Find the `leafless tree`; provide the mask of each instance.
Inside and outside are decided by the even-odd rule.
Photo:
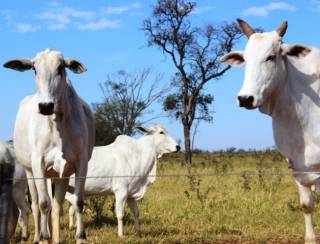
[[[145,19],[142,26],[142,30],[146,33],[149,45],[158,47],[166,56],[170,57],[176,70],[176,72],[172,80],[172,86],[177,88],[165,98],[163,104],[164,110],[177,119],[181,120],[184,129],[185,149],[185,162],[191,165],[192,159],[192,155],[190,141],[190,133],[194,120],[212,121],[212,117],[208,106],[213,102],[213,96],[205,92],[205,85],[211,80],[217,79],[221,78],[230,67],[221,65],[219,60],[223,55],[231,50],[235,43],[242,35],[236,23],[223,23],[217,26],[211,25],[207,25],[203,27],[194,27],[191,23],[190,19],[196,7],[196,3],[183,0],[158,0],[153,7],[153,12],[150,18]]]

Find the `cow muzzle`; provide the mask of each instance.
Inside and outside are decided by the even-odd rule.
[[[174,152],[178,152],[182,149],[181,148],[178,144],[176,147],[176,151]]]
[[[50,102],[48,103],[40,103],[38,104],[39,110],[39,112],[43,115],[52,115],[54,112],[54,103]]]
[[[254,104],[254,97],[252,96],[238,96],[238,100],[240,108],[241,107],[243,107],[247,109],[253,109],[256,107],[252,104]]]

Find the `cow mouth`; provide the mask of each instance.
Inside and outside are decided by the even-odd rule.
[[[251,105],[248,105],[244,106],[239,106],[242,107],[248,110],[253,110],[257,108],[256,106]]]

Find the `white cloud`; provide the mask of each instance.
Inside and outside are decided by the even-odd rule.
[[[271,11],[279,10],[288,11],[295,11],[296,9],[296,7],[285,2],[271,2],[269,4],[257,7],[252,7],[248,8],[243,11],[243,14],[247,16],[254,16],[265,17],[269,15]]]
[[[140,3],[136,2],[132,4],[131,3],[131,7],[134,9],[138,9],[143,7],[142,6]]]
[[[103,29],[108,28],[119,28],[120,26],[120,22],[118,21],[112,21],[105,18],[103,18],[97,21],[93,21],[88,23],[78,25],[78,29],[83,30],[90,30],[94,31]]]
[[[121,14],[128,11],[129,9],[129,8],[125,6],[120,6],[122,7],[107,7],[103,9],[103,12],[106,14]]]
[[[207,12],[209,12],[215,9],[215,7],[213,6],[208,5],[206,6],[202,6],[196,7],[194,11],[191,13],[196,14],[201,14]]]
[[[73,8],[67,7],[62,7],[64,8],[59,8],[50,10],[39,14],[38,17],[40,19],[49,21],[48,25],[48,29],[53,30],[64,29],[66,28],[68,24],[72,23],[74,19],[89,20],[91,20],[97,14],[93,11],[80,11]]]
[[[83,10],[67,6],[58,0],[52,0],[45,4],[45,9],[41,11],[32,11],[28,15],[10,10],[0,10],[0,21],[3,20],[4,24],[8,26],[14,27],[13,30],[20,33],[33,32],[40,29],[55,30],[61,30],[71,28],[82,30],[99,30],[107,28],[117,28],[121,27],[121,20],[113,20],[109,18],[109,15],[120,15],[125,13],[131,16],[133,16],[138,9],[142,8],[142,6],[138,1],[128,5],[108,6],[104,8],[99,8],[91,10]],[[37,23],[37,26],[27,23],[27,22]]]
[[[134,9],[138,9],[142,7],[142,5],[140,3],[136,2],[130,5],[126,5],[114,7],[107,7],[102,9],[103,13],[108,15],[115,14],[119,15]]]
[[[53,2],[49,2],[48,5],[51,6],[55,6],[53,7],[61,5],[61,3],[56,1],[51,1]]]
[[[38,30],[39,29],[41,29],[37,26],[36,26],[26,23],[18,23],[16,24],[15,25],[15,31],[21,33],[34,32]]]

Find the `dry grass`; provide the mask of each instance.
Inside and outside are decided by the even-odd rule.
[[[104,205],[102,217],[96,220],[92,217],[94,210],[88,205],[85,220],[87,236],[89,243],[303,243],[304,229],[304,223],[303,216],[300,210],[298,195],[292,176],[266,176],[262,174],[267,170],[271,170],[279,172],[289,172],[286,162],[274,152],[260,153],[230,153],[197,153],[194,157],[195,164],[190,170],[195,173],[223,173],[253,171],[261,172],[259,176],[243,175],[229,176],[183,177],[158,177],[154,185],[150,186],[145,197],[139,204],[141,214],[142,236],[139,238],[135,236],[131,213],[126,208],[125,229],[126,238],[120,240],[117,236],[117,224],[112,209],[112,197],[108,197]],[[158,174],[187,174],[187,168],[182,165],[182,155],[172,155],[162,159],[159,166]],[[66,243],[73,243],[74,233],[69,231],[67,226],[67,213],[65,209],[62,226],[63,232],[62,236]],[[315,223],[320,223],[318,205],[315,209]],[[320,233],[320,226],[316,224],[316,232]],[[320,202],[317,196],[315,201]]]

